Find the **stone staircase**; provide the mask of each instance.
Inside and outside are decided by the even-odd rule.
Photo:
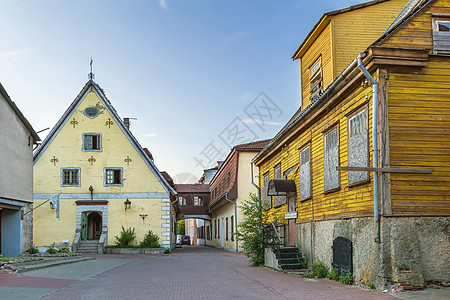
[[[300,270],[304,268],[304,265],[303,258],[297,247],[281,247],[277,249],[274,252],[278,261],[278,263],[279,267],[283,270]]]
[[[98,240],[80,240],[78,250],[77,248],[77,253],[98,253]]]

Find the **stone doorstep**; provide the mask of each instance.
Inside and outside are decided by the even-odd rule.
[[[57,259],[49,261],[50,260],[42,260],[37,262],[41,262],[40,264],[24,265],[19,265],[18,267],[17,273],[21,273],[29,271],[41,269],[54,266],[61,265],[89,260],[96,259],[92,257],[84,257],[68,258],[64,257],[66,258]]]

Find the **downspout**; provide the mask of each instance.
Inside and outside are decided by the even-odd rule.
[[[236,250],[234,251],[238,252],[238,236],[237,231],[238,233],[237,222],[237,200],[235,201],[231,201],[233,200],[228,199],[228,192],[226,192],[225,195],[225,200],[231,203],[234,203],[235,209],[235,218],[234,216],[236,235]]]
[[[262,232],[262,208],[261,191],[259,187],[259,186],[254,183],[253,165],[253,160],[250,165],[251,165],[251,182],[254,187],[258,190],[259,211],[260,218],[259,223],[259,227]],[[261,248],[264,249],[264,245],[261,245]],[[263,232],[260,233],[263,234]],[[264,235],[263,238],[264,240]]]
[[[358,64],[358,68],[360,69],[367,79],[369,79],[372,85],[372,137],[373,167],[376,168],[378,167],[378,155],[377,151],[378,147],[377,138],[377,126],[378,90],[378,84],[376,80],[375,80],[364,66],[361,59],[365,57],[365,53],[361,53],[357,58]],[[379,205],[378,176],[378,173],[374,170],[373,176],[374,218],[374,224],[376,231],[375,242],[378,243],[380,242],[380,228]]]
[[[176,198],[173,202],[170,202],[170,225],[171,229],[170,236],[170,247],[168,248],[172,249],[172,241],[173,237],[175,234],[175,239],[174,244],[176,244],[176,231],[173,235],[173,230],[175,230],[171,227],[173,227],[172,206],[178,200],[175,195],[175,199]],[[169,197],[169,202],[170,200],[170,195]]]

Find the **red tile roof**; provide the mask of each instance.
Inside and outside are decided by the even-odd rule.
[[[151,153],[148,149],[149,148],[143,148],[143,149],[147,155],[151,160],[154,160],[153,157]]]
[[[161,171],[161,174],[168,183],[173,187],[174,187],[174,182],[170,175],[165,171]],[[146,149],[145,147],[144,149]]]
[[[233,149],[262,149],[272,140],[270,139],[266,139],[268,140],[264,140],[247,143],[234,146]]]
[[[210,186],[207,184],[175,184],[175,189],[177,192],[178,193],[209,193],[210,191]]]

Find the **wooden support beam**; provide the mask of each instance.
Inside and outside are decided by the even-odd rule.
[[[364,167],[353,167],[337,166],[336,169],[338,171],[368,171],[373,172],[396,173],[404,173],[425,174],[430,174],[432,173],[432,169],[416,169],[396,168],[384,168]]]

